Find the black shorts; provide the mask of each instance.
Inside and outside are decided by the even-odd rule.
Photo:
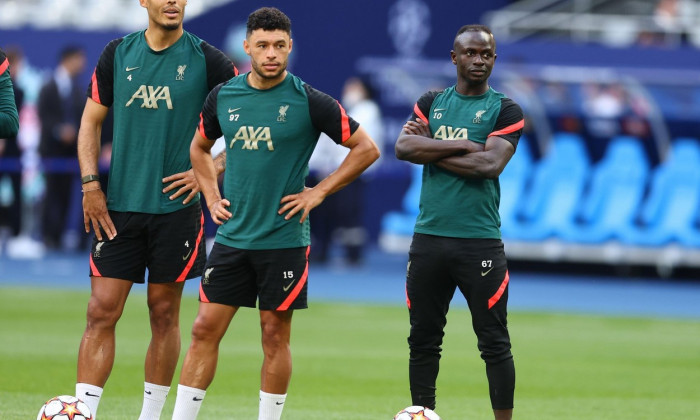
[[[223,304],[236,307],[255,307],[257,299],[260,310],[273,310],[302,309],[307,308],[307,288],[309,247],[263,250],[246,250],[215,243],[202,276],[199,297],[200,301]]]
[[[148,270],[148,282],[153,283],[164,283],[179,282],[200,276],[206,260],[206,250],[203,226],[203,214],[199,202],[182,209],[171,213],[159,214],[109,211],[110,216],[118,233],[113,240],[99,241],[94,236],[90,258],[90,276],[107,277],[127,280],[137,283],[144,283],[146,270]],[[107,235],[102,231],[103,239]]]

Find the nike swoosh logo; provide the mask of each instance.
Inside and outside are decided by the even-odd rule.
[[[481,274],[482,277],[487,275],[494,267],[491,267],[490,269],[486,271],[482,271]]]
[[[188,253],[182,257],[183,262],[184,261],[187,260],[187,259],[190,255],[192,253],[192,249],[190,249]]]
[[[283,291],[286,292],[288,291],[290,287],[294,284],[295,280],[291,280],[293,281],[286,286],[283,286]]]
[[[89,392],[85,392],[85,395],[91,397],[98,397],[99,399],[100,395],[92,394]]]
[[[282,405],[285,403],[283,402],[276,402],[276,405]]]
[[[241,109],[240,107],[238,108],[233,109],[229,108],[228,110],[228,113],[232,113]]]
[[[146,390],[145,393],[149,395],[153,394],[152,393],[151,391]]]
[[[437,108],[439,109],[434,109],[434,112],[438,112],[447,110],[447,108]]]
[[[202,401],[203,399],[204,398],[193,397],[193,401]]]
[[[140,66],[134,67],[128,67],[128,65],[125,69],[125,71],[129,72],[140,68]]]

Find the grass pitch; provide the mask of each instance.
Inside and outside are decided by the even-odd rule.
[[[700,322],[517,312],[509,314],[517,374],[515,418],[527,420],[614,420],[671,420],[699,418],[700,408]],[[405,307],[311,302],[311,309],[296,312],[292,340],[294,372],[283,418],[288,420],[391,419],[394,413],[410,403],[407,381],[407,315]],[[76,355],[84,324],[88,293],[62,290],[0,288],[0,420],[34,419],[43,402],[56,395],[74,393]],[[257,311],[243,309],[236,315],[222,344],[218,371],[200,412],[200,419],[256,419],[261,355]],[[438,385],[438,413],[446,420],[490,419],[491,415],[484,366],[479,357],[467,310],[457,307],[450,311]],[[100,420],[135,420],[140,412],[143,381],[143,360],[150,336],[144,295],[135,290],[130,297],[124,315],[117,328],[117,352],[115,365],[99,409]],[[189,333],[197,308],[196,296],[185,295],[181,317],[183,340],[182,358],[189,343]],[[170,419],[174,403],[174,385],[161,418]]]

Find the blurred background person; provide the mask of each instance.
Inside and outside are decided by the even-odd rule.
[[[65,228],[70,221],[68,217],[72,203],[76,202],[73,197],[75,188],[79,188],[77,169],[77,138],[82,112],[85,102],[85,87],[79,83],[78,78],[85,70],[86,58],[83,49],[77,46],[67,46],[60,52],[60,61],[51,78],[42,86],[38,100],[38,113],[41,126],[41,134],[39,150],[44,163],[45,175],[45,187],[44,204],[41,211],[42,237],[48,249],[59,249],[62,245]],[[74,208],[79,209],[79,202]]]
[[[335,194],[330,196],[319,206],[315,209],[311,226],[312,242],[310,260],[321,264],[327,262],[333,245],[338,245],[341,249],[341,255],[344,261],[353,265],[361,263],[364,248],[368,241],[368,233],[364,223],[365,187],[380,164],[381,156],[360,178]],[[367,81],[359,77],[350,77],[344,84],[340,101],[347,113],[362,125],[382,151],[384,143],[384,126],[381,110],[374,98],[373,89]],[[347,148],[339,147],[335,143],[320,139],[309,163],[311,183],[317,183],[338,167],[348,153]]]
[[[21,231],[21,196],[22,176],[20,159],[21,155],[17,134],[4,137],[0,136],[0,158],[3,162],[0,166],[0,243],[3,239],[2,228],[9,230],[9,240],[18,237]],[[14,103],[17,121],[24,101],[24,92],[18,85],[16,80],[20,70],[23,56],[21,49],[15,47],[7,48],[3,60],[3,54],[0,50],[0,70],[5,67],[5,72],[9,73],[11,88],[0,94],[6,99],[10,99],[10,91],[14,96]],[[4,73],[0,72],[0,78],[4,77]],[[8,102],[10,108],[12,103]]]

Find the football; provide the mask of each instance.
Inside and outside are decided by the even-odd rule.
[[[92,414],[89,408],[84,402],[73,396],[63,395],[52,398],[45,403],[37,415],[37,420],[93,420]]]
[[[393,420],[440,420],[440,417],[431,409],[419,406],[410,406],[400,411],[394,416]]]

